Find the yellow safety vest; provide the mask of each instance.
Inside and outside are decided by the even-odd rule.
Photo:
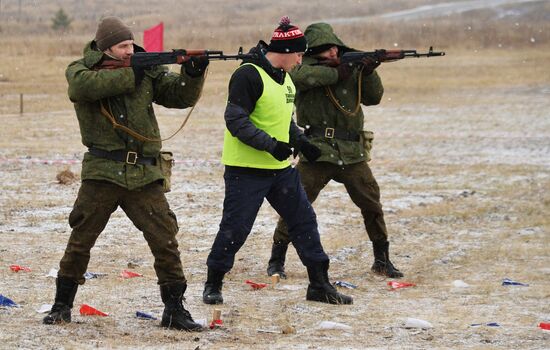
[[[257,102],[253,111],[250,115],[250,119],[254,125],[279,141],[289,143],[289,130],[293,111],[296,89],[289,74],[286,74],[284,84],[280,85],[275,81],[260,67],[250,63],[246,63],[255,67],[259,73],[263,83],[263,92]],[[289,160],[279,161],[266,151],[259,150],[245,144],[231,134],[226,128],[224,136],[224,144],[222,156],[222,163],[225,165],[265,169],[283,169],[290,165]]]

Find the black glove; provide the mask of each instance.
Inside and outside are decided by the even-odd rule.
[[[315,162],[321,155],[321,151],[318,147],[314,145],[309,142],[303,142],[301,146],[299,151],[302,153],[309,162]]]
[[[286,160],[292,153],[293,152],[289,145],[289,144],[279,141],[278,141],[274,138],[272,139],[277,142],[275,147],[270,153],[274,158],[280,161]]]
[[[341,81],[346,80],[352,75],[353,71],[353,65],[348,63],[342,63],[344,64],[339,64],[336,68],[338,72],[338,80]]]
[[[369,75],[379,66],[381,62],[372,57],[367,56],[362,59],[361,60],[359,64],[363,66],[363,70],[362,70],[364,74]]]
[[[140,84],[144,77],[145,73],[144,74],[144,69],[141,67],[136,67],[132,66],[133,74],[134,72],[135,82],[135,86],[137,86]]]
[[[209,59],[205,56],[192,56],[184,63],[185,71],[189,76],[194,77],[198,77],[204,74],[206,69],[209,64]]]
[[[134,74],[135,80],[135,86],[137,86],[140,84],[144,77],[145,73],[144,74],[145,69],[150,68],[150,67],[139,66],[135,66],[133,61],[133,57],[131,57],[130,60],[130,64]]]

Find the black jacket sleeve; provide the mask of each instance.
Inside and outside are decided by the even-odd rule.
[[[296,124],[294,120],[291,120],[290,128],[289,141],[291,142],[289,142],[292,147],[300,149],[303,142],[308,142],[307,138],[302,131]]]

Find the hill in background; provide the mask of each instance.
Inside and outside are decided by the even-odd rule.
[[[18,54],[39,52],[54,55],[79,55],[83,42],[93,37],[98,20],[104,15],[116,15],[121,17],[135,29],[137,43],[142,42],[139,33],[162,20],[165,24],[165,47],[214,47],[227,50],[240,46],[249,47],[255,44],[258,39],[268,39],[281,16],[288,15],[294,23],[304,28],[310,23],[320,21],[330,22],[349,45],[360,48],[386,47],[390,45],[403,48],[434,46],[444,50],[450,47],[479,48],[545,46],[550,42],[550,2],[542,0],[504,0],[468,1],[401,0],[386,2],[371,0],[309,1],[299,2],[284,0],[273,3],[257,0],[244,2],[210,0],[201,2],[200,8],[194,0],[160,0],[152,7],[149,1],[142,0],[113,2],[102,0],[94,1],[72,0],[42,1],[21,0],[0,2],[0,43],[5,54]],[[51,29],[52,18],[59,9],[63,9],[73,21],[69,32],[57,33]],[[26,45],[19,45],[23,39]]]

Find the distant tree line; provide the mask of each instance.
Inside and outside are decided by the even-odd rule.
[[[72,21],[62,8],[60,8],[55,14],[53,18],[52,19],[52,29],[65,32],[69,30]]]

